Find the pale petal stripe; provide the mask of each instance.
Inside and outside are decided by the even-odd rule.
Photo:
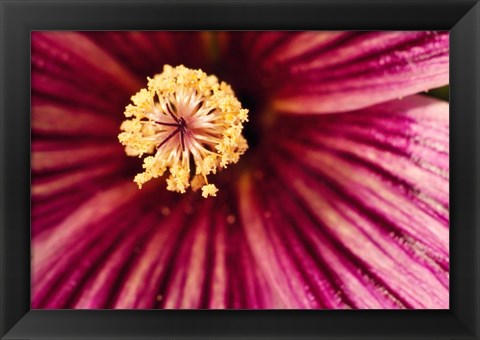
[[[449,79],[449,34],[445,31],[398,31],[388,32],[285,32],[281,34],[270,32],[257,32],[256,35],[239,33],[233,37],[234,43],[230,43],[232,67],[247,65],[252,76],[246,80],[260,92],[268,95],[271,101],[270,106],[280,112],[293,114],[330,113],[350,111],[446,85]],[[244,39],[250,41],[246,48],[236,48],[235,42],[241,45]],[[266,47],[261,46],[263,41],[269,41]]]
[[[80,33],[74,32],[34,32],[31,40],[39,39],[45,41],[49,49],[55,48],[68,55],[71,54],[73,57],[78,58],[92,69],[92,72],[97,72],[115,80],[115,83],[123,87],[132,93],[140,87],[140,83],[138,78],[134,74],[129,72],[127,68],[109,55],[106,51],[99,47],[89,39]]]
[[[120,282],[120,286],[113,303],[113,308],[118,309],[145,308],[151,308],[164,298],[165,293],[161,289],[169,279],[166,275],[171,269],[179,242],[182,240],[181,235],[185,232],[185,228],[189,225],[185,222],[188,216],[185,212],[187,207],[192,203],[189,199],[180,203],[170,213],[170,207],[159,203],[160,211],[164,210],[164,215],[160,215],[157,220],[153,234],[139,252],[137,256],[130,265],[126,274]]]
[[[335,293],[322,301],[330,308],[358,308],[362,309],[379,308],[395,309],[404,308],[407,304],[392,290],[385,286],[384,282],[374,275],[370,273],[360,259],[351,254],[342,242],[329,233],[325,225],[325,219],[331,218],[331,213],[327,210],[318,211],[323,217],[319,219],[304,208],[309,205],[297,197],[291,191],[281,187],[277,179],[272,178],[270,189],[278,200],[277,204],[281,206],[285,219],[290,219],[291,227],[302,239],[304,248],[311,249],[313,258],[318,262],[312,269],[312,273],[324,273]],[[312,278],[312,283],[318,289],[323,290],[323,294],[327,293],[325,286]]]
[[[129,202],[135,201],[141,193],[138,190],[135,184],[130,181],[123,181],[116,185],[93,196],[76,209],[69,217],[57,225],[54,230],[38,235],[33,242],[32,247],[32,267],[35,268],[33,275],[41,273],[42,268],[48,268],[51,262],[55,262],[55,256],[61,256],[64,250],[72,246],[85,235],[87,226],[96,224],[103,218],[116,211]]]
[[[262,207],[253,193],[253,186],[250,177],[245,176],[240,181],[238,194],[239,206],[245,233],[252,253],[258,264],[266,276],[267,281],[275,292],[275,300],[272,308],[307,308],[315,307],[316,303],[310,300],[306,291],[304,291],[304,283],[299,276],[290,256],[287,256],[288,252],[280,243],[275,234],[268,230],[274,227],[270,225],[271,221],[265,218],[262,212]]]
[[[67,173],[58,175],[49,176],[45,178],[41,177],[37,177],[33,182],[32,191],[31,193],[33,197],[38,198],[46,197],[50,198],[60,193],[83,186],[86,190],[90,185],[92,192],[96,190],[92,187],[104,178],[104,183],[108,183],[111,179],[112,176],[122,163],[122,162],[118,160],[111,162],[104,160],[101,164],[97,164],[94,168],[88,167],[67,171]]]
[[[46,144],[39,143],[35,143],[31,146],[33,150],[31,164],[32,170],[39,174],[50,171],[56,171],[83,165],[89,165],[93,163],[100,164],[102,159],[111,161],[113,158],[121,156],[123,151],[121,146],[113,145],[109,143],[102,145],[100,143],[76,146],[73,144],[71,148],[60,150],[44,150],[40,149]],[[55,144],[62,148],[66,146],[64,145]]]
[[[96,275],[96,271],[101,264],[103,259],[106,258],[113,247],[118,244],[122,244],[126,234],[130,234],[130,230],[133,224],[141,230],[140,217],[141,210],[137,208],[116,214],[114,218],[102,220],[102,223],[93,227],[97,229],[96,233],[91,232],[92,235],[84,236],[82,242],[72,248],[77,250],[72,253],[72,249],[65,250],[62,259],[53,265],[45,277],[38,283],[38,287],[50,288],[49,294],[44,300],[41,307],[48,309],[60,305],[68,307],[72,306],[80,292],[89,292],[84,287],[84,282],[88,277]],[[47,276],[52,279],[46,280]],[[61,287],[61,289],[54,289],[57,287]]]
[[[215,217],[213,228],[213,258],[210,264],[210,266],[212,273],[208,303],[208,308],[215,309],[223,309],[227,308],[227,303],[228,281],[229,279],[227,265],[227,250],[228,246],[226,233],[227,223],[231,224],[235,223],[235,218],[232,214],[230,218],[219,212]]]
[[[171,276],[165,291],[163,307],[167,309],[196,309],[201,307],[201,301],[204,290],[205,276],[206,272],[207,238],[212,233],[209,229],[210,220],[209,216],[212,215],[212,206],[210,201],[205,200],[196,203],[198,213],[190,218],[188,233],[184,234],[181,241],[176,248]]]
[[[147,212],[143,211],[137,216],[137,220],[131,220],[128,232],[124,233],[116,243],[109,249],[108,253],[98,257],[95,263],[95,270],[83,277],[85,284],[77,288],[77,293],[78,297],[72,306],[75,309],[88,309],[111,308],[110,302],[118,293],[117,288],[123,284],[124,275],[129,269],[139,255],[141,248],[151,237],[158,225],[159,217],[156,211]],[[150,306],[153,305],[153,296],[150,297]],[[144,299],[147,301],[146,294]],[[148,304],[145,308],[149,308]]]
[[[59,136],[80,137],[88,137],[92,136],[105,138],[110,138],[115,137],[119,129],[119,124],[113,118],[101,116],[90,110],[80,109],[70,106],[47,104],[36,104],[34,103],[32,107],[32,129],[34,133],[43,134],[49,137]]]
[[[381,234],[373,234],[372,221],[367,220],[361,221],[352,204],[345,198],[336,195],[327,188],[323,182],[330,182],[325,177],[321,182],[307,174],[302,170],[291,166],[291,162],[286,161],[282,163],[275,163],[280,175],[284,177],[295,178],[291,183],[298,196],[325,229],[356,257],[367,263],[371,273],[377,275],[394,291],[404,298],[409,304],[419,308],[448,308],[448,290],[435,274],[407,253],[396,252],[386,257],[384,253],[396,248],[386,248],[395,241],[392,236],[390,241],[380,245]],[[403,222],[398,219],[395,223],[401,232]],[[359,196],[357,200],[363,200]]]

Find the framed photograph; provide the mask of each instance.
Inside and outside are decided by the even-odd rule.
[[[246,1],[0,1],[1,7],[1,265],[1,339],[102,338],[219,338],[427,338],[476,339],[480,337],[479,250],[480,4],[476,1],[414,1],[410,2]]]

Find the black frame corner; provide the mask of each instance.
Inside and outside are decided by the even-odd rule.
[[[0,276],[0,335],[1,339],[80,338],[136,338],[293,338],[425,338],[480,339],[480,271],[479,267],[480,249],[480,6],[479,0],[383,1],[368,0],[310,1],[281,0],[241,1],[167,1],[101,0],[97,1],[53,0],[0,0],[0,68],[0,196]],[[203,30],[272,30],[276,29],[317,30],[327,29],[451,30],[451,62],[450,158],[451,180],[451,309],[446,311],[148,311],[62,311],[30,310],[30,30],[170,30],[174,29]]]

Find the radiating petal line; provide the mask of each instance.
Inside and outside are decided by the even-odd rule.
[[[94,163],[101,163],[102,159],[111,161],[116,156],[122,156],[122,149],[120,146],[108,144],[102,147],[97,145],[85,146],[73,146],[72,148],[61,150],[52,150],[44,151],[39,148],[42,146],[35,142],[32,146],[33,151],[31,163],[32,171],[34,171],[38,174],[50,171],[69,169],[83,165],[88,165]]]
[[[127,213],[123,212],[116,214],[115,219],[108,219],[102,222],[106,224],[98,227],[99,231],[94,236],[84,237],[83,241],[73,247],[76,251],[68,250],[64,252],[64,256],[50,268],[46,275],[36,284],[38,288],[48,290],[49,294],[44,298],[41,307],[47,309],[62,306],[69,308],[76,299],[77,292],[81,291],[85,280],[94,273],[96,269],[100,264],[98,259],[102,259],[108,255],[114,245],[122,242],[123,234],[128,233],[128,229],[135,223],[137,228],[141,229],[141,225],[137,223],[139,219],[139,209],[133,209]],[[37,292],[37,299],[39,295]]]
[[[72,137],[76,136],[83,137],[93,137],[111,138],[118,134],[119,125],[111,118],[100,116],[89,110],[85,110],[56,104],[42,104],[36,105],[35,102],[32,108],[32,129],[34,133],[43,134],[49,137],[56,136],[65,136]]]
[[[297,194],[316,217],[338,240],[358,258],[366,262],[373,273],[389,284],[391,289],[401,295],[410,304],[419,308],[448,308],[448,291],[437,275],[405,253],[403,261],[399,259],[400,251],[391,256],[381,255],[387,250],[391,250],[396,248],[385,248],[390,243],[386,242],[381,248],[377,243],[382,238],[372,236],[374,229],[369,228],[372,222],[358,220],[359,215],[352,212],[350,203],[341,197],[337,197],[318,181],[307,175],[302,176],[285,163],[281,165],[276,162],[276,168],[282,170],[282,176],[297,178],[291,183]],[[408,262],[408,268],[402,265]],[[412,281],[416,282],[412,290]],[[442,273],[444,278],[449,277]],[[386,235],[387,239],[392,235]],[[422,259],[418,255],[416,259]]]
[[[262,205],[254,194],[254,190],[250,177],[243,177],[239,184],[239,191],[238,195],[239,205],[239,209],[251,251],[259,266],[264,272],[269,283],[276,293],[276,308],[310,308],[319,306],[309,296],[308,291],[305,291],[305,283],[300,276],[299,276],[290,256],[286,256],[287,250],[277,237],[272,231],[271,220],[265,218]]]
[[[212,231],[212,258],[208,269],[212,270],[209,288],[208,296],[208,308],[213,309],[224,309],[228,307],[227,302],[228,304],[227,296],[229,284],[229,279],[227,265],[227,234],[226,236],[227,221],[228,217],[221,213],[217,213],[214,217]],[[230,222],[234,222],[231,217]]]
[[[38,178],[33,182],[32,192],[32,196],[37,197],[51,197],[60,193],[83,185],[84,186],[89,183],[92,185],[96,181],[98,182],[102,177],[105,178],[111,177],[122,163],[118,161],[95,166],[95,168],[81,168],[77,170],[68,171],[67,174],[50,176],[51,178],[44,179]]]
[[[75,309],[85,309],[112,308],[109,301],[118,293],[117,288],[124,284],[124,277],[123,273],[127,272],[138,257],[141,249],[148,240],[151,240],[152,235],[158,226],[159,217],[157,211],[145,211],[139,219],[130,225],[131,231],[127,233],[115,246],[96,263],[97,270],[95,270],[86,277],[84,286],[78,289],[77,297],[75,302],[71,307]],[[154,297],[150,295],[150,299],[151,305],[153,305]],[[148,293],[145,291],[145,301],[148,301]],[[118,298],[124,298],[121,294]]]
[[[352,308],[355,304],[343,293],[339,278],[329,267],[329,266],[321,254],[315,252],[310,245],[311,239],[303,237],[304,235],[298,225],[306,226],[308,222],[302,220],[302,215],[292,211],[292,207],[296,204],[290,200],[285,199],[284,194],[280,189],[281,185],[277,178],[267,184],[263,180],[254,183],[257,187],[262,189],[262,192],[267,192],[270,194],[261,196],[268,204],[264,211],[264,217],[271,220],[275,230],[270,231],[283,241],[285,248],[280,249],[295,262],[295,266],[299,276],[304,280],[304,288],[312,308],[328,308],[333,309],[338,308],[345,309]]]
[[[448,150],[449,146],[448,125],[448,104],[443,102],[422,96],[412,96],[400,101],[389,102],[348,114],[325,116],[320,119],[310,118],[298,119],[285,119],[283,126],[288,128],[283,130],[279,143],[284,145],[286,139],[292,142],[287,148],[297,144],[299,148],[311,149],[311,153],[325,153],[338,156],[353,164],[358,164],[360,169],[367,168],[383,178],[405,194],[414,202],[419,203],[431,214],[448,222],[448,169],[449,163]],[[302,131],[301,135],[296,131]]]
[[[98,46],[123,64],[128,69],[142,77],[152,76],[153,74],[160,73],[164,64],[178,65],[183,64],[188,67],[193,68],[199,68],[209,63],[207,59],[209,46],[204,36],[212,33],[208,32],[177,32],[139,31],[133,32],[119,31],[115,32],[97,31],[90,32],[83,32],[83,35],[92,41]]]
[[[303,154],[306,156],[304,164],[326,180],[332,181],[347,189],[353,198],[361,202],[366,207],[392,223],[402,226],[402,230],[411,236],[424,242],[430,247],[443,254],[449,253],[444,240],[448,239],[448,230],[442,221],[438,220],[417,208],[416,204],[409,199],[404,193],[391,187],[388,182],[384,182],[377,174],[372,174],[370,170],[335,156],[327,152],[321,152],[317,149]]]
[[[63,250],[71,246],[86,233],[85,226],[92,225],[119,209],[123,206],[136,199],[140,194],[135,184],[130,181],[124,181],[114,186],[95,195],[81,205],[65,220],[57,225],[53,231],[50,231],[46,234],[40,234],[34,241],[32,245],[32,254],[33,252],[32,266],[38,274],[43,268],[48,267],[55,257],[63,255]]]
[[[330,296],[322,302],[329,304],[333,308],[403,308],[410,305],[385,285],[383,281],[368,272],[368,268],[363,265],[360,259],[354,257],[342,243],[324,227],[322,220],[318,219],[313,215],[308,216],[306,211],[304,202],[296,197],[296,193],[292,195],[291,189],[287,190],[280,185],[277,178],[272,178],[270,190],[281,202],[282,210],[286,219],[290,219],[293,227],[304,241],[304,246],[309,249],[317,262],[312,271],[317,274],[323,272],[336,292],[334,296]]]
[[[32,214],[31,217],[31,239],[36,238],[38,234],[45,230],[55,226],[69,215],[80,205],[92,195],[87,191],[76,191],[71,191],[67,192],[63,195],[58,195],[52,198],[47,197],[41,200],[32,198],[31,203]]]
[[[126,67],[113,58],[82,34],[75,32],[34,32],[32,35],[32,42],[38,39],[44,41],[49,50],[56,49],[62,52],[68,57],[72,57],[80,59],[82,63],[91,67],[94,72],[98,72],[114,80],[116,84],[120,85],[125,88],[128,92],[134,93],[140,86],[139,79],[133,74],[128,71]]]
[[[209,234],[209,229],[211,210],[211,203],[207,201],[198,202],[197,214],[189,224],[190,231],[184,235],[181,243],[177,249],[173,260],[174,262],[172,272],[165,293],[163,307],[167,309],[193,309],[200,308],[201,299],[204,287],[206,266],[207,244],[207,238]]]
[[[180,243],[188,225],[188,219],[191,218],[186,212],[187,207],[191,204],[190,199],[170,208],[168,205],[160,205],[160,211],[163,211],[163,216],[157,219],[156,229],[153,234],[137,255],[136,259],[130,265],[127,272],[120,282],[120,285],[113,301],[113,308],[118,309],[145,308],[151,308],[157,304],[165,296],[165,292],[161,291],[161,287],[170,279],[168,275],[172,267],[176,249]]]
[[[335,32],[320,32],[317,36],[311,32],[290,32],[290,37],[274,48],[275,52],[265,56],[264,60],[258,57],[259,41],[268,40],[272,32],[260,32],[249,50],[232,49],[232,65],[236,65],[235,56],[239,60],[255,59],[251,82],[256,81],[272,99],[271,106],[278,111],[291,114],[311,114],[343,112],[361,108],[435,88],[448,84],[449,74],[449,32],[400,32],[354,32],[345,37]],[[309,50],[303,47],[304,42],[308,41]],[[235,40],[242,41],[242,33]]]
[[[427,213],[435,217],[440,217],[448,221],[448,197],[449,192],[448,183],[448,179],[437,176],[417,165],[410,159],[380,152],[378,149],[371,147],[366,147],[361,144],[336,138],[332,140],[328,138],[314,138],[315,141],[322,145],[324,150],[329,148],[331,152],[335,152],[339,155],[355,163],[372,170],[385,178],[388,182],[395,183],[399,186],[399,190],[405,191],[407,195],[411,197],[413,201],[420,202]]]

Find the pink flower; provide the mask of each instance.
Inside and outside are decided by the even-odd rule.
[[[141,32],[34,32],[32,42],[32,308],[261,308],[388,308],[449,308],[449,125],[448,103],[417,93],[448,84],[448,32],[241,32],[233,33]],[[199,68],[229,83],[250,115],[243,132],[250,148],[237,163],[211,177],[219,190],[215,197],[203,198],[199,192],[175,193],[165,190],[165,180],[151,179],[140,191],[132,178],[141,171],[143,161],[127,156],[117,137],[130,97],[146,84],[146,77],[160,73],[166,64]]]

